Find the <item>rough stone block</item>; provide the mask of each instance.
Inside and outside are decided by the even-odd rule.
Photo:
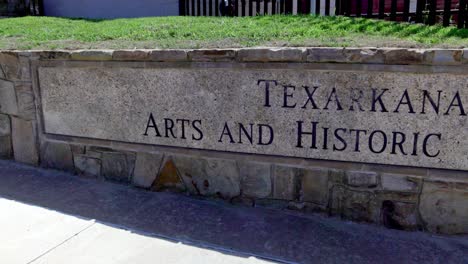
[[[419,226],[418,218],[417,207],[415,203],[398,202],[387,200],[382,203],[381,215],[382,217],[382,224],[389,228],[403,230],[417,230]]]
[[[11,140],[11,136],[9,135],[5,135],[7,136],[0,136],[0,159],[9,159],[11,158],[13,153],[12,149]]]
[[[386,49],[384,52],[385,59],[385,63],[387,64],[402,65],[421,64],[425,63],[425,58],[424,54],[425,54],[424,50],[418,49]]]
[[[226,50],[218,49],[220,50],[215,49],[212,49],[208,50],[194,50],[188,51],[188,56],[189,60],[194,61],[206,62],[215,61],[231,61],[235,59],[236,55],[236,50]]]
[[[73,159],[73,155],[71,149],[69,145],[65,143],[53,142],[44,142],[41,146],[41,166],[48,168],[52,168],[62,170],[73,171],[74,167]]]
[[[18,116],[26,120],[35,120],[36,118],[36,109],[34,99],[34,95],[33,93],[31,84],[22,84],[16,86],[16,92],[18,108]]]
[[[149,57],[150,51],[144,50],[118,50],[114,51],[112,56],[113,60],[132,61],[136,61],[147,60]]]
[[[418,190],[418,185],[415,181],[410,181],[408,177],[400,175],[383,173],[381,176],[381,183],[383,190],[391,191],[412,192],[417,192]]]
[[[363,171],[348,171],[345,173],[346,177],[346,183],[351,186],[356,187],[376,187],[378,183],[378,177],[377,173],[373,172]]]
[[[13,115],[18,115],[18,106],[17,101],[16,94],[13,82],[6,81],[2,80],[0,80],[0,113],[3,113]]]
[[[10,118],[8,115],[0,114],[0,136],[7,136],[11,135],[11,123]]]
[[[0,52],[0,71],[4,77],[5,78],[11,80],[17,80],[21,79],[21,68],[19,59],[17,54],[9,52]]]
[[[290,200],[296,200],[298,197],[299,181],[298,179],[299,169],[291,167],[281,166],[275,166],[273,176],[273,198],[277,199]]]
[[[433,65],[459,65],[462,63],[463,57],[463,50],[432,50],[427,52],[428,56],[428,58]]]
[[[243,196],[251,197],[256,198],[264,198],[270,196],[272,190],[271,175],[271,165],[264,163],[244,162],[240,162],[239,167],[241,183],[241,192]]]
[[[258,49],[242,49],[238,50],[237,59],[242,62],[299,62],[304,61],[306,54],[306,50],[298,48],[290,49],[292,48],[273,48],[267,49],[262,48]]]
[[[162,162],[163,154],[157,153],[145,153],[141,152],[137,153],[134,174],[132,181],[133,185],[144,188],[150,188],[157,176]]]
[[[373,222],[378,221],[379,215],[379,208],[374,194],[370,192],[366,191],[357,191],[348,189],[343,186],[336,185],[338,186],[334,186],[331,192],[331,197],[329,207],[329,213],[332,215],[339,215],[347,219],[358,221]]]
[[[158,191],[162,190],[167,189],[175,191],[186,191],[185,185],[179,173],[175,164],[170,157],[163,162],[164,166],[162,167],[153,184],[152,185],[152,190]]]
[[[343,184],[345,176],[345,171],[342,170],[330,169],[329,174],[329,185],[338,184]]]
[[[19,60],[19,64],[20,72],[19,80],[24,81],[30,82],[32,78],[31,77],[31,73],[30,60],[29,56],[20,55],[18,56]]]
[[[468,64],[468,48],[465,48],[463,51],[463,62],[464,64]]]
[[[113,52],[110,50],[78,50],[80,51],[75,51],[71,53],[71,57],[69,57],[73,60],[92,61],[101,61],[112,60],[112,56]]]
[[[0,114],[0,158],[3,159],[7,159],[11,158],[12,154],[11,135],[11,125],[9,116],[7,115]]]
[[[344,63],[349,62],[347,58],[344,54],[344,48],[312,48],[307,50],[307,62],[329,62]]]
[[[85,153],[85,146],[82,145],[70,144],[70,147],[73,155],[80,155]]]
[[[77,173],[82,176],[96,178],[100,176],[101,174],[101,160],[83,155],[74,155],[74,162],[75,168]]]
[[[343,54],[346,59],[348,63],[362,63],[379,64],[383,64],[384,62],[384,58],[383,51],[379,49],[375,49],[355,48],[346,48],[343,50]]]
[[[33,122],[24,120],[14,117],[13,117],[11,121],[12,127],[12,146],[13,144],[14,157],[16,161],[36,166],[38,165],[39,158],[36,140],[35,128]]]
[[[302,194],[302,201],[306,202],[310,202],[323,205],[326,205],[328,201],[328,192],[329,194],[328,185],[328,179],[329,171],[326,169],[304,169],[303,172],[301,188]]]
[[[113,151],[102,152],[102,165],[101,170],[102,176],[106,179],[121,182],[129,182],[130,180],[129,169],[129,165],[127,161],[127,155],[124,153]]]
[[[38,55],[40,60],[69,60],[71,57],[71,52],[67,51],[62,51],[56,50],[58,51],[42,51],[37,54]]]
[[[184,50],[152,50],[148,58],[152,61],[163,61],[172,62],[183,61],[187,61],[188,57],[187,56],[187,52]]]
[[[464,234],[468,233],[468,203],[468,191],[456,189],[451,187],[450,184],[442,182],[431,182],[425,181],[423,185],[422,193],[420,198],[419,211],[427,229],[432,232],[447,234]]]
[[[211,196],[216,195],[226,199],[238,196],[240,195],[240,181],[239,170],[235,161],[234,160],[218,159],[202,159],[178,156],[173,158],[176,166],[186,186],[191,193]]]

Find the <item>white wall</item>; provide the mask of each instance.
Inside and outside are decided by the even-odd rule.
[[[49,16],[72,17],[95,18],[109,18],[132,17],[165,16],[178,15],[178,0],[44,0],[45,15]]]

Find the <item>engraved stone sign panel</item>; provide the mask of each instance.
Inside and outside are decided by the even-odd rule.
[[[91,66],[87,67],[39,67],[38,72],[44,133],[125,142],[223,151],[333,160],[468,170],[468,128],[467,124],[468,98],[468,75],[444,73],[423,73],[346,70],[285,69],[219,68],[150,68],[104,67]]]

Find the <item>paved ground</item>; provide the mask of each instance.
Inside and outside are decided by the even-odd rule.
[[[417,232],[405,232],[385,229],[380,227],[353,223],[317,216],[304,216],[260,208],[240,207],[166,193],[152,193],[116,184],[83,179],[60,172],[33,168],[6,161],[0,161],[0,263],[100,263],[263,263],[272,262],[307,263],[468,263],[468,237],[446,237]]]

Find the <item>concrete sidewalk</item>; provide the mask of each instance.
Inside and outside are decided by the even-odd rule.
[[[376,226],[346,222],[340,220],[318,216],[307,216],[260,208],[241,207],[167,193],[154,193],[116,184],[83,179],[61,172],[33,168],[7,161],[0,162],[0,263],[133,263],[259,263],[276,262],[311,263],[468,263],[468,237],[446,237],[424,233],[389,230]]]

